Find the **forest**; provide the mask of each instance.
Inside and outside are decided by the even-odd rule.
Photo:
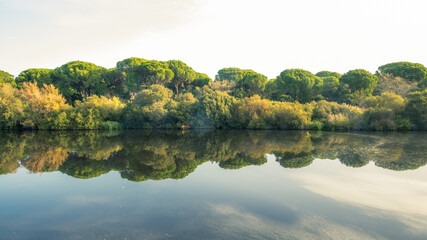
[[[264,75],[255,71],[236,68],[224,68],[219,70],[214,80],[205,74],[196,71],[182,61],[176,60],[164,61],[148,60],[140,58],[127,58],[117,63],[115,68],[109,69],[87,62],[73,61],[54,69],[29,69],[22,71],[17,77],[0,70],[0,129],[38,130],[117,129],[296,129],[340,131],[361,130],[396,131],[427,130],[427,68],[421,64],[408,62],[397,62],[381,65],[374,74],[362,69],[351,70],[342,74],[336,72],[322,71],[315,74],[301,69],[285,69],[274,79],[269,79]]]

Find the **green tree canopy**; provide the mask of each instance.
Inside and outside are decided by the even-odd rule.
[[[105,84],[104,75],[107,70],[104,68],[91,63],[79,61],[74,61],[65,64],[60,67],[55,69],[52,73],[52,78],[54,85],[58,87],[68,102],[73,102],[77,100],[83,101],[82,100],[93,94],[100,95],[104,95],[107,91],[107,85]]]
[[[256,94],[263,95],[265,88],[266,83],[267,85],[267,77],[263,75],[252,70],[243,69],[235,68],[224,68],[220,70],[216,76],[216,81],[227,81],[234,82],[235,86],[232,90],[231,95],[241,98],[250,97]]]
[[[244,73],[248,70],[245,70],[237,68],[224,68],[220,70],[219,69],[218,73],[215,78],[215,81],[222,81],[227,80],[237,82],[241,80],[242,80],[246,73]]]
[[[427,74],[427,68],[423,65],[419,63],[403,62],[393,62],[395,63],[391,63],[384,65],[383,65],[378,68],[378,72],[382,74],[390,74],[396,77],[401,77],[406,79],[410,81],[414,81],[418,82],[426,78]]]
[[[289,69],[284,71],[276,78],[275,82],[277,91],[290,96],[295,100],[302,102],[308,102],[314,99],[317,94],[317,89],[324,84],[321,78],[314,75],[310,72],[305,70],[299,69]]]
[[[423,90],[425,91],[420,91],[414,92],[409,94],[407,98],[407,102],[405,110],[405,114],[412,120],[412,122],[416,124],[418,128],[423,130],[427,130],[427,90]]]
[[[378,79],[378,77],[365,70],[361,69],[355,69],[357,70],[353,70],[349,71],[342,76],[339,80],[341,84],[347,84],[351,92],[362,92],[366,94],[367,95],[371,95],[373,91],[376,86]]]
[[[130,69],[136,67],[140,65],[147,60],[145,59],[133,57],[132,58],[128,58],[123,60],[116,63],[116,68],[120,70],[125,70]]]
[[[193,86],[202,88],[203,87],[207,85],[211,85],[212,84],[212,80],[207,74],[201,73],[196,73],[196,76],[192,84]]]
[[[193,69],[183,62],[179,60],[171,60],[167,62],[169,66],[169,69],[173,71],[174,75],[170,85],[176,92],[176,94],[179,94],[179,89],[181,88],[182,89],[193,82],[194,81],[196,77],[196,73]]]
[[[10,74],[6,72],[0,70],[0,83],[9,83],[13,85],[11,86],[16,86],[15,80],[13,75]]]
[[[321,71],[315,74],[315,75],[322,78],[330,77],[334,77],[338,79],[342,76],[340,73],[328,71]]]
[[[32,68],[34,69],[28,69],[21,72],[16,79],[16,82],[18,87],[22,87],[22,83],[27,82],[33,82],[37,83],[38,86],[41,87],[45,84],[52,84],[51,74],[53,70],[51,69],[38,69]]]

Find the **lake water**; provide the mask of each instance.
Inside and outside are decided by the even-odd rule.
[[[186,132],[164,131],[151,132],[145,131],[113,132],[108,133],[84,131],[80,132],[0,132],[0,239],[225,239],[427,239],[427,133],[339,133],[295,131],[198,131]]]

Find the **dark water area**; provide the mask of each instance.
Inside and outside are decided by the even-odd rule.
[[[427,132],[338,133],[299,131],[234,131],[136,131],[114,132],[81,131],[69,132],[0,132],[0,239],[427,239],[427,150]]]

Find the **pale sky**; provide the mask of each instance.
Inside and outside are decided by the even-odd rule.
[[[161,60],[180,59],[197,71],[206,73],[213,78],[219,69],[226,67],[236,67],[254,70],[274,79],[283,70],[291,68],[302,68],[315,73],[322,70],[329,70],[343,73],[349,70],[361,68],[374,72],[378,66],[391,62],[402,61],[418,62],[427,65],[427,1],[422,0],[227,0],[38,0],[0,0],[0,69],[15,75],[28,68],[55,68],[74,60],[88,61],[107,68],[114,67],[117,61],[130,57]]]

